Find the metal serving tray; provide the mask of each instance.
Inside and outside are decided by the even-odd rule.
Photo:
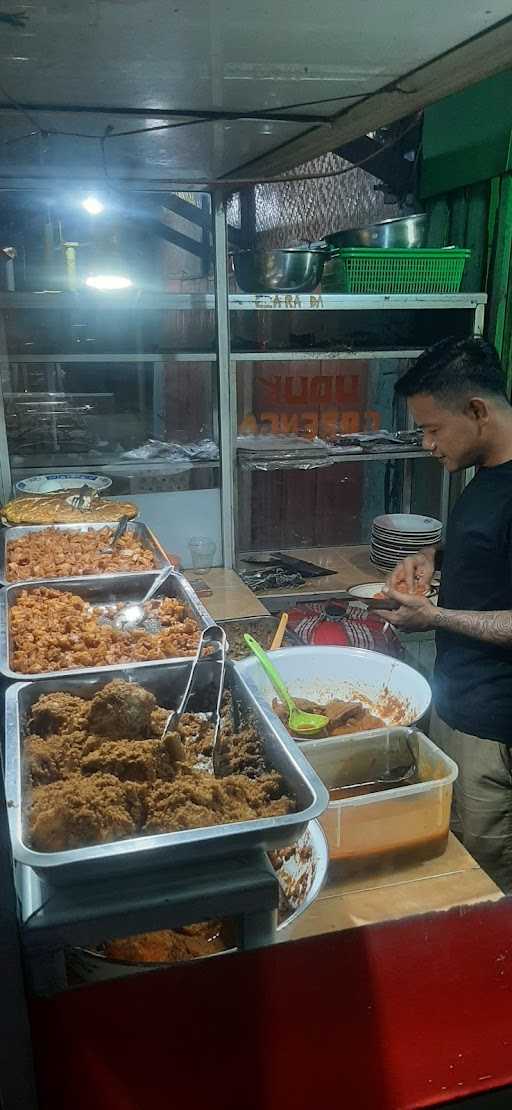
[[[117,602],[130,603],[140,600],[148,590],[148,573],[106,577],[100,576],[81,579],[71,578],[48,580],[33,580],[29,583],[8,586],[2,592],[0,599],[0,673],[13,680],[25,680],[32,681],[36,679],[95,672],[124,671],[148,666],[148,662],[124,663],[108,666],[85,668],[74,668],[30,674],[25,674],[12,670],[10,663],[10,644],[9,617],[10,611],[22,591],[45,587],[61,591],[68,591],[88,601],[93,605],[103,605]],[[178,572],[172,572],[160,590],[158,597],[174,597],[184,602],[202,630],[215,622],[195,594],[186,578]]]
[[[153,577],[171,562],[156,537],[146,524],[136,521],[130,521],[127,526],[127,534],[133,534],[147,548],[152,552],[155,564],[153,569],[109,573],[103,572],[98,572],[94,575],[79,575],[75,576],[79,581],[93,577],[100,577],[107,580],[134,575],[144,576],[149,586]],[[72,524],[5,527],[0,530],[0,582],[6,585],[17,583],[9,583],[6,576],[7,560],[7,544],[22,537],[27,534],[38,533],[51,529],[63,532],[83,532],[92,530],[99,531],[105,528],[116,529],[117,522],[104,523]],[[40,579],[23,579],[23,583],[36,581]],[[60,578],[48,578],[47,581],[60,581]]]
[[[250,651],[247,647],[243,655],[232,649],[230,641],[230,634],[234,644],[233,635],[239,629],[242,634],[247,632],[260,642],[262,647],[268,651],[270,646],[270,642],[278,628],[279,618],[270,614],[251,617],[229,618],[225,620],[220,620],[216,622],[225,630],[228,641],[228,648],[232,659],[236,662],[251,655]],[[283,639],[283,646],[304,646],[299,636],[293,631],[287,627]],[[270,641],[266,644],[263,640]]]
[[[117,876],[123,873],[165,867],[209,858],[232,855],[258,847],[268,850],[287,846],[299,838],[309,821],[325,811],[329,800],[328,793],[313,769],[282,725],[266,713],[230,661],[226,665],[226,686],[237,700],[242,718],[250,716],[265,743],[265,753],[271,765],[281,772],[287,787],[297,800],[297,812],[286,815],[156,835],[145,836],[55,853],[43,853],[33,850],[25,843],[23,828],[23,782],[22,753],[24,724],[32,706],[41,694],[59,691],[90,698],[107,683],[119,675],[116,670],[86,675],[15,684],[6,691],[5,756],[6,795],[14,860],[31,867],[51,885],[71,884],[91,876],[99,879]],[[139,683],[154,694],[159,705],[168,708],[175,707],[186,683],[190,664],[183,661],[172,666],[148,665],[143,670],[125,669],[125,679]],[[189,706],[192,712],[210,709],[209,699],[215,664],[206,659],[200,666],[197,691]]]

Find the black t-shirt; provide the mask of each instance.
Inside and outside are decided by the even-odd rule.
[[[512,610],[512,461],[493,468],[481,468],[459,498],[447,526],[439,604],[447,609],[477,611]],[[434,701],[439,715],[451,727],[476,736],[512,745],[512,647],[501,647],[445,631],[436,634],[437,654],[434,683]]]

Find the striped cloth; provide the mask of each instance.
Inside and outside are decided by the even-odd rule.
[[[288,626],[305,644],[358,647],[401,658],[404,653],[397,633],[377,612],[364,609],[356,603],[332,599],[326,602],[305,604],[289,612]]]

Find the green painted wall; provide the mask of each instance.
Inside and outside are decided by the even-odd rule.
[[[426,109],[424,118],[422,170],[420,184],[420,195],[425,198],[497,177],[512,168],[511,153],[512,119],[512,70],[500,74],[439,102]]]

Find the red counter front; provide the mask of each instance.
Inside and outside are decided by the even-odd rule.
[[[347,931],[248,954],[224,957],[119,982],[93,986],[32,1003],[32,1023],[42,1110],[183,1110],[336,1110],[406,1110],[438,1104],[468,1094],[506,1085],[512,1078],[512,905],[507,901]]]

